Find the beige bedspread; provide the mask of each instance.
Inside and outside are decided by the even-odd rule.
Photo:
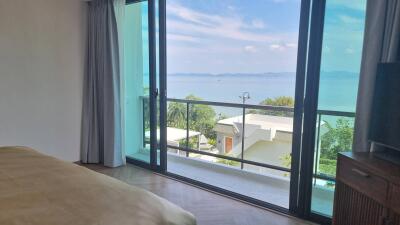
[[[22,147],[1,147],[0,152],[0,225],[7,225],[113,225],[187,225],[197,224],[193,216],[175,205],[147,191],[131,186],[113,178],[103,175],[80,166],[40,154],[34,150]]]

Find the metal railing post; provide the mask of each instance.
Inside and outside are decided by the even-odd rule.
[[[142,114],[143,112],[142,118],[143,132],[142,136],[143,134],[143,147],[145,150],[146,146],[146,108],[147,104],[146,100],[147,101],[146,97],[143,97],[142,100]]]
[[[245,116],[246,110],[245,106],[243,106],[242,117],[242,137],[241,154],[241,167],[242,171],[244,167],[243,161],[244,157],[244,152],[245,142],[244,144],[245,138]]]
[[[186,105],[186,148],[189,148],[189,110],[190,102],[187,102]],[[186,157],[189,157],[189,152],[186,152]]]
[[[320,149],[320,138],[321,122],[322,114],[320,113],[318,113],[318,124],[317,131],[316,150],[314,166],[314,174],[317,174],[318,172],[318,161]],[[316,179],[318,178],[314,178],[314,187],[316,184]]]

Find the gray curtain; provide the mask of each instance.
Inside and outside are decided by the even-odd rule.
[[[368,141],[368,136],[369,124],[371,113],[372,97],[374,89],[375,78],[377,70],[377,66],[379,62],[392,62],[398,60],[399,51],[400,25],[400,5],[399,0],[367,0],[367,6],[365,32],[361,70],[356,111],[355,128],[353,150],[356,151],[366,152],[374,150]]]
[[[121,133],[121,113],[120,86],[120,65],[118,39],[118,32],[113,2],[113,0],[94,0],[88,3],[88,30],[87,53],[86,70],[84,82],[81,149],[81,161],[84,163],[102,163],[106,166],[115,167],[125,164],[125,156],[122,148]]]

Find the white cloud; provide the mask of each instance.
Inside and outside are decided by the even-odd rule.
[[[229,5],[227,6],[228,10],[233,11],[237,10],[236,9],[236,7],[231,5]]]
[[[269,46],[271,50],[275,50],[284,51],[288,49],[292,49],[297,48],[297,44],[295,43],[284,43],[282,44],[272,44]]]
[[[191,34],[200,34],[215,37],[226,38],[245,41],[262,42],[273,42],[279,41],[282,37],[277,34],[272,35],[268,34],[257,33],[246,30],[248,28],[261,28],[265,26],[263,22],[255,19],[251,24],[245,22],[239,17],[232,17],[209,14],[193,10],[175,3],[169,3],[167,6],[167,12],[170,17],[167,22],[167,27],[168,31]]]
[[[297,44],[295,43],[288,43],[284,45],[287,47],[290,48],[297,48]]]
[[[263,18],[246,17],[242,14],[234,13],[228,9],[228,5],[218,14],[209,13],[196,8],[187,7],[179,2],[186,2],[183,0],[169,0],[167,7],[168,18],[167,23],[168,39],[173,41],[168,43],[169,67],[169,71],[180,72],[190,71],[191,72],[213,72],[217,73],[228,72],[249,72],[280,71],[284,68],[291,71],[295,70],[295,66],[297,54],[297,42],[298,36],[297,32],[276,32],[265,29],[269,25],[267,20],[258,20]],[[182,63],[188,57],[192,61]],[[219,62],[218,59],[223,59],[223,62]]]
[[[270,49],[275,50],[283,50],[284,48],[282,45],[278,44],[271,44],[270,47]]]
[[[245,46],[244,49],[246,52],[252,53],[256,53],[258,51],[256,47],[251,45],[247,45],[249,46]]]
[[[252,27],[257,29],[261,29],[265,28],[265,25],[263,21],[261,20],[256,19],[252,21]]]
[[[168,33],[167,35],[167,39],[173,41],[178,41],[195,42],[199,42],[199,39],[192,36],[176,34]]]

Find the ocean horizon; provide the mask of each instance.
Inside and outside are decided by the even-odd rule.
[[[181,73],[167,74],[167,94],[168,98],[184,98],[191,94],[196,96],[204,100],[209,101],[237,103],[243,103],[240,97],[243,92],[250,92],[250,98],[245,103],[252,104],[258,104],[265,99],[283,96],[288,96],[294,98],[296,77],[294,72],[283,72],[279,73],[260,73],[256,74],[230,73],[219,74]],[[343,71],[335,71],[331,72],[321,72],[319,98],[319,104],[318,108],[321,110],[329,110],[351,112],[355,111],[359,75],[355,73]],[[218,107],[214,107],[217,113],[223,113],[229,116],[236,114],[237,109],[233,109]]]

